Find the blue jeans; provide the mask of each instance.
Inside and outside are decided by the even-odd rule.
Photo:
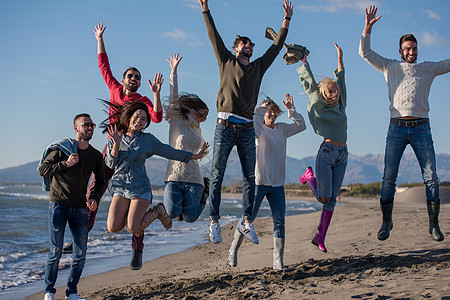
[[[276,187],[261,185],[256,185],[255,194],[255,201],[252,216],[251,215],[252,220],[255,220],[259,211],[260,206],[265,196],[269,203],[271,209],[273,222],[274,225],[273,236],[279,238],[285,238],[285,215],[286,207],[284,186]]]
[[[74,208],[51,202],[49,202],[49,251],[45,269],[45,293],[56,293],[54,286],[57,279],[58,267],[62,252],[66,223],[68,222],[73,238],[73,254],[71,267],[67,283],[66,296],[77,292],[77,285],[81,276],[84,267],[87,248],[88,226],[88,217],[87,208]]]
[[[243,218],[250,220],[253,208],[255,189],[255,171],[256,157],[255,134],[254,127],[242,130],[237,130],[221,124],[216,124],[216,129],[215,131],[211,180],[210,215],[211,220],[217,220],[221,217],[219,211],[221,199],[221,189],[228,158],[234,146],[236,145],[240,161],[243,174],[243,195],[242,199],[243,207]]]
[[[431,132],[430,124],[425,124],[414,127],[409,127],[390,123],[386,139],[385,158],[385,163],[381,194],[381,202],[388,203],[394,200],[396,182],[400,161],[406,146],[410,144],[415,154],[420,166],[424,183],[426,187],[426,197],[428,202],[435,202],[439,201],[439,191],[438,178],[436,172],[436,163],[435,154]]]
[[[314,194],[319,201],[324,198],[331,198],[328,203],[323,203],[323,210],[333,211],[336,204],[336,197],[338,196],[345,174],[348,158],[348,151],[346,146],[340,147],[323,142],[320,147],[316,159],[316,170],[317,188]]]
[[[199,184],[183,182],[170,181],[166,183],[164,193],[164,204],[168,213],[171,218],[178,217],[181,213],[185,222],[193,222],[197,220],[204,208],[200,203],[203,193],[203,187]]]

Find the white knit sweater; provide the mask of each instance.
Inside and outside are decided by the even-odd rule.
[[[170,125],[169,132],[169,144],[174,148],[196,153],[200,150],[205,141],[202,136],[200,127],[190,114],[188,114],[188,119],[186,119],[179,113],[178,98],[178,88],[177,75],[170,75],[170,87],[169,106],[166,110],[166,116],[170,116],[168,121]],[[204,185],[198,161],[196,160],[191,160],[187,163],[173,160],[169,160],[166,172],[165,181],[175,181],[193,183]]]
[[[254,117],[254,123],[256,139],[256,157],[255,180],[256,184],[276,187],[283,186],[285,182],[286,150],[287,138],[305,130],[306,128],[304,119],[300,113],[296,112],[295,108],[288,110],[288,115],[294,122],[290,124],[280,122],[276,123],[273,129],[264,124],[264,116],[268,108],[264,105],[257,108]]]
[[[390,114],[391,118],[395,118],[408,116],[422,118],[428,118],[429,106],[428,98],[432,82],[436,76],[450,72],[450,59],[435,62],[409,63],[402,61],[387,59],[374,52],[370,47],[370,34],[362,34],[360,42],[359,55],[373,67],[383,73],[388,86],[390,106]]]

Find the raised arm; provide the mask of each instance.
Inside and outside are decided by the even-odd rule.
[[[163,75],[160,73],[155,73],[154,81],[153,85],[152,82],[149,80],[148,80],[150,87],[154,95],[154,110],[155,112],[159,112],[162,110],[160,94],[161,87],[164,80],[163,79]]]
[[[359,49],[359,55],[365,60],[373,67],[380,71],[380,72],[384,72],[387,66],[390,62],[390,60],[383,57],[378,54],[371,49],[370,40],[372,27],[382,16],[376,17],[377,8],[374,6],[370,6],[369,9],[365,8],[365,25],[361,37]]]
[[[341,48],[336,44],[338,43],[334,43],[335,46],[337,51],[338,62],[338,66],[337,71],[339,72],[343,70],[344,69],[343,58],[343,52]]]
[[[317,84],[314,78],[313,74],[311,70],[308,62],[306,52],[301,61],[303,64],[299,67],[297,69],[297,73],[298,71],[300,81],[304,88],[306,93],[309,95],[313,93],[317,90]]]
[[[284,16],[283,20],[282,27],[288,29],[290,24],[290,21],[292,17],[293,13],[293,7],[291,1],[285,0],[284,3],[284,5],[282,5],[284,10]]]
[[[376,17],[377,8],[375,6],[371,6],[370,5],[369,10],[365,9],[365,25],[363,30],[363,34],[371,34],[372,26],[382,17],[380,16]]]
[[[106,27],[103,26],[103,23],[99,23],[94,27],[93,31],[97,40],[97,42],[98,54],[107,52],[105,50],[105,48],[103,38],[103,34],[106,28]]]
[[[183,57],[179,57],[179,53],[170,56],[170,59],[165,58],[169,63],[171,68],[170,81],[170,94],[169,99],[170,103],[174,103],[178,98],[178,86],[177,73],[177,69],[179,64]]]
[[[295,110],[293,99],[293,98],[289,93],[285,95],[286,101],[282,101],[284,105],[288,111],[288,116],[292,121],[293,119],[294,123],[288,124],[283,124],[282,128],[286,138],[287,138],[305,130],[306,128],[305,122],[303,116]]]

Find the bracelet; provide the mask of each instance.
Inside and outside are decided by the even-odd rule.
[[[291,18],[291,17],[286,16],[282,19],[287,20],[289,20],[290,22]]]

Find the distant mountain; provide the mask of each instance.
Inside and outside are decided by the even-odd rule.
[[[350,183],[368,183],[381,181],[384,167],[384,155],[379,154],[355,155],[350,154],[346,173],[343,184],[347,185]],[[15,183],[40,183],[41,179],[36,169],[39,162],[35,161],[24,165],[2,169],[0,171],[0,182]],[[404,155],[401,162],[397,184],[422,182],[420,168],[414,154],[409,153]],[[299,160],[291,157],[287,157],[286,180],[287,183],[295,183],[299,182],[299,178],[307,166],[315,167],[315,157],[310,156]],[[167,160],[153,157],[146,161],[147,172],[152,184],[157,185],[163,185],[167,164]],[[227,162],[227,167],[225,172],[224,185],[230,184],[242,180],[241,167],[237,153],[234,149]],[[436,157],[438,170],[437,170],[440,181],[450,181],[450,154],[438,154]],[[204,176],[210,177],[212,158],[211,154],[200,162],[201,169]]]

